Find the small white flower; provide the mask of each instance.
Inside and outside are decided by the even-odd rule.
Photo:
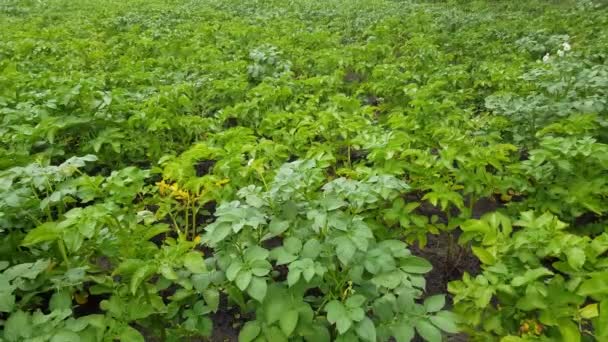
[[[252,159],[249,160],[247,164],[247,166],[251,166],[254,161],[253,157]]]
[[[548,53],[542,58],[543,62],[548,63],[550,58],[550,54]]]
[[[571,50],[571,46],[568,42],[564,42],[562,45],[564,51],[569,51]]]
[[[563,50],[559,50],[558,49],[557,54],[559,57],[563,57],[565,53]]]

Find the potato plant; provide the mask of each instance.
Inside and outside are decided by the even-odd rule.
[[[315,1],[143,0],[3,0],[0,9],[0,342],[209,341],[271,342],[302,341],[607,341],[608,331],[608,5],[598,0],[541,2],[341,0]]]

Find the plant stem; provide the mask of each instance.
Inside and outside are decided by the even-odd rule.
[[[58,239],[58,247],[64,261],[66,265],[66,268],[69,269],[70,267],[68,258],[64,242],[60,239]]]
[[[185,236],[186,240],[188,239],[189,227],[189,203],[190,201],[188,197],[185,207]]]

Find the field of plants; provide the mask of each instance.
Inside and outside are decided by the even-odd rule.
[[[246,0],[0,0],[0,342],[188,341],[237,341],[241,342],[408,341],[608,341],[608,4],[601,1],[566,1]]]

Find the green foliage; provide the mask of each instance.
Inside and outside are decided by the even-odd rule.
[[[606,49],[608,45],[608,7],[600,1],[551,2],[306,0],[101,1],[5,1],[0,7],[0,341],[176,341],[218,338],[215,318],[238,312],[232,323],[241,341],[410,341],[416,338],[438,342],[453,334],[466,333],[473,341],[603,341],[608,339],[608,219],[608,75]],[[426,293],[427,281],[436,282],[435,266],[451,281],[443,293]],[[455,278],[462,257],[470,255],[482,264]],[[434,235],[447,236],[447,245],[437,245]]]

